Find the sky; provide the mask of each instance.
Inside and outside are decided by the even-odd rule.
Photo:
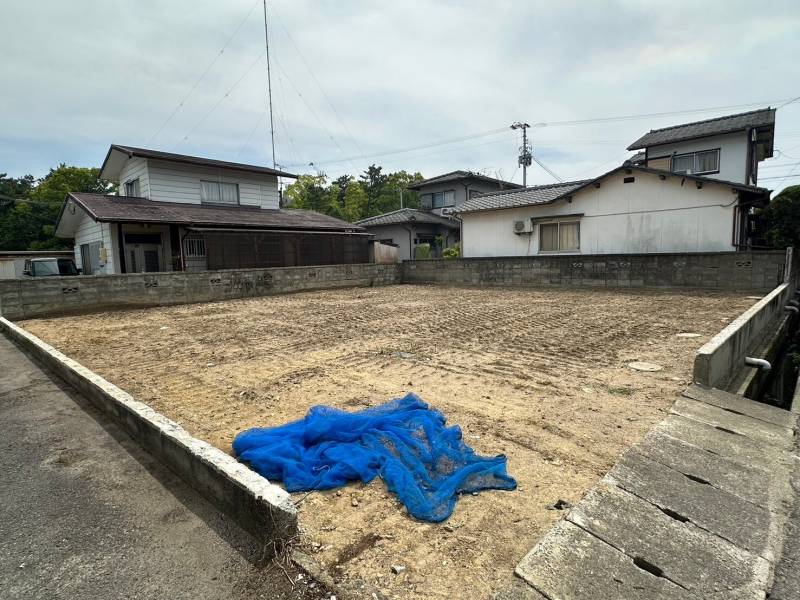
[[[632,154],[624,148],[650,129],[764,107],[777,107],[775,157],[760,164],[760,184],[776,190],[800,182],[800,98],[800,44],[800,5],[796,0],[761,2],[728,0],[653,2],[487,1],[277,0],[268,2],[272,93],[277,164],[294,173],[359,174],[370,164],[432,176],[461,168],[522,182],[517,160],[519,133],[508,128],[515,120],[529,123],[534,155],[564,181],[602,174]],[[72,0],[6,1],[0,3],[0,82],[0,174],[42,176],[57,165],[100,166],[111,142],[226,160],[272,166],[262,0]],[[555,179],[535,164],[528,170],[528,185],[554,183]],[[566,126],[558,121],[603,120]]]

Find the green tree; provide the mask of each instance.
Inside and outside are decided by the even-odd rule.
[[[69,240],[54,238],[54,225],[62,204],[68,192],[111,193],[115,186],[98,179],[99,169],[68,166],[61,164],[33,185],[33,178],[29,175],[13,182],[5,177],[0,178],[0,193],[7,198],[11,197],[6,208],[0,212],[0,250],[33,250],[67,248],[71,245]]]
[[[287,187],[285,194],[289,201],[288,204],[291,208],[295,208],[311,210],[326,213],[330,212],[330,204],[329,191],[326,186],[327,180],[324,175],[300,175],[298,179]]]
[[[784,248],[790,246],[800,250],[800,185],[786,187],[779,195],[774,198],[766,208],[761,211],[760,216],[766,228],[766,237],[769,245],[776,248]]]
[[[382,213],[378,207],[378,200],[384,191],[385,186],[388,181],[388,176],[382,173],[382,167],[373,164],[368,167],[359,177],[362,188],[366,194],[367,199],[365,211],[365,216],[371,216]]]

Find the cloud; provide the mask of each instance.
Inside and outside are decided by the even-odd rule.
[[[517,137],[513,131],[400,154],[344,160],[505,127],[515,120],[539,122],[661,112],[779,100],[800,95],[800,66],[788,57],[800,55],[800,10],[793,1],[755,5],[741,0],[720,3],[672,2],[668,10],[651,2],[486,2],[278,0],[270,3],[273,94],[278,162],[303,172],[312,161],[332,176],[359,171],[372,162],[431,175],[459,168],[497,172],[521,180],[516,167]],[[261,3],[247,0],[218,3],[185,0],[125,2],[96,1],[73,3],[42,0],[0,5],[0,19],[9,26],[0,42],[0,76],[6,87],[0,97],[0,172],[42,174],[58,163],[98,165],[112,141],[264,165],[270,162],[263,38]],[[716,115],[715,113],[531,130],[536,156],[564,178],[600,173],[626,154],[625,146],[648,129]],[[792,104],[778,112],[776,147],[787,151],[800,143],[800,104]],[[153,137],[215,57],[214,66],[157,136]],[[550,176],[533,166],[528,181],[548,183]],[[220,49],[241,23],[241,28],[220,56]]]

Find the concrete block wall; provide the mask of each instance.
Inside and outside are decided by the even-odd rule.
[[[142,307],[202,302],[296,292],[308,290],[361,286],[400,284],[402,267],[398,264],[353,264],[340,265],[218,271],[163,273],[17,279],[13,280],[0,280],[0,314],[10,320],[68,314],[120,307]]]
[[[403,261],[403,283],[428,283],[507,286],[522,285],[564,285],[610,287],[683,287],[770,291],[783,281],[786,252],[780,251],[763,251],[684,254],[589,255],[557,255],[526,257],[477,258],[446,260]]]

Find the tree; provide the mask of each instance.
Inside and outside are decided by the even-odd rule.
[[[0,194],[10,199],[6,209],[0,211],[0,250],[35,250],[65,248],[70,248],[70,241],[55,238],[54,233],[55,222],[62,204],[68,192],[111,193],[115,187],[107,182],[98,179],[99,169],[68,166],[61,164],[35,183],[32,176],[27,176],[14,180],[4,176],[0,177]],[[0,197],[0,206],[5,201]]]
[[[372,164],[359,177],[361,186],[366,194],[367,199],[365,211],[365,216],[372,216],[376,214],[380,214],[381,211],[377,209],[378,199],[381,195],[388,180],[388,176],[382,173],[382,167]]]
[[[325,175],[307,175],[300,175],[298,179],[287,187],[285,194],[289,200],[289,205],[293,208],[305,209],[320,212],[327,213],[330,209],[329,193],[326,187],[327,180]]]
[[[784,248],[790,246],[800,249],[800,185],[786,187],[779,195],[774,198],[766,208],[761,211],[760,216],[766,228],[766,238],[769,245],[776,248]]]

